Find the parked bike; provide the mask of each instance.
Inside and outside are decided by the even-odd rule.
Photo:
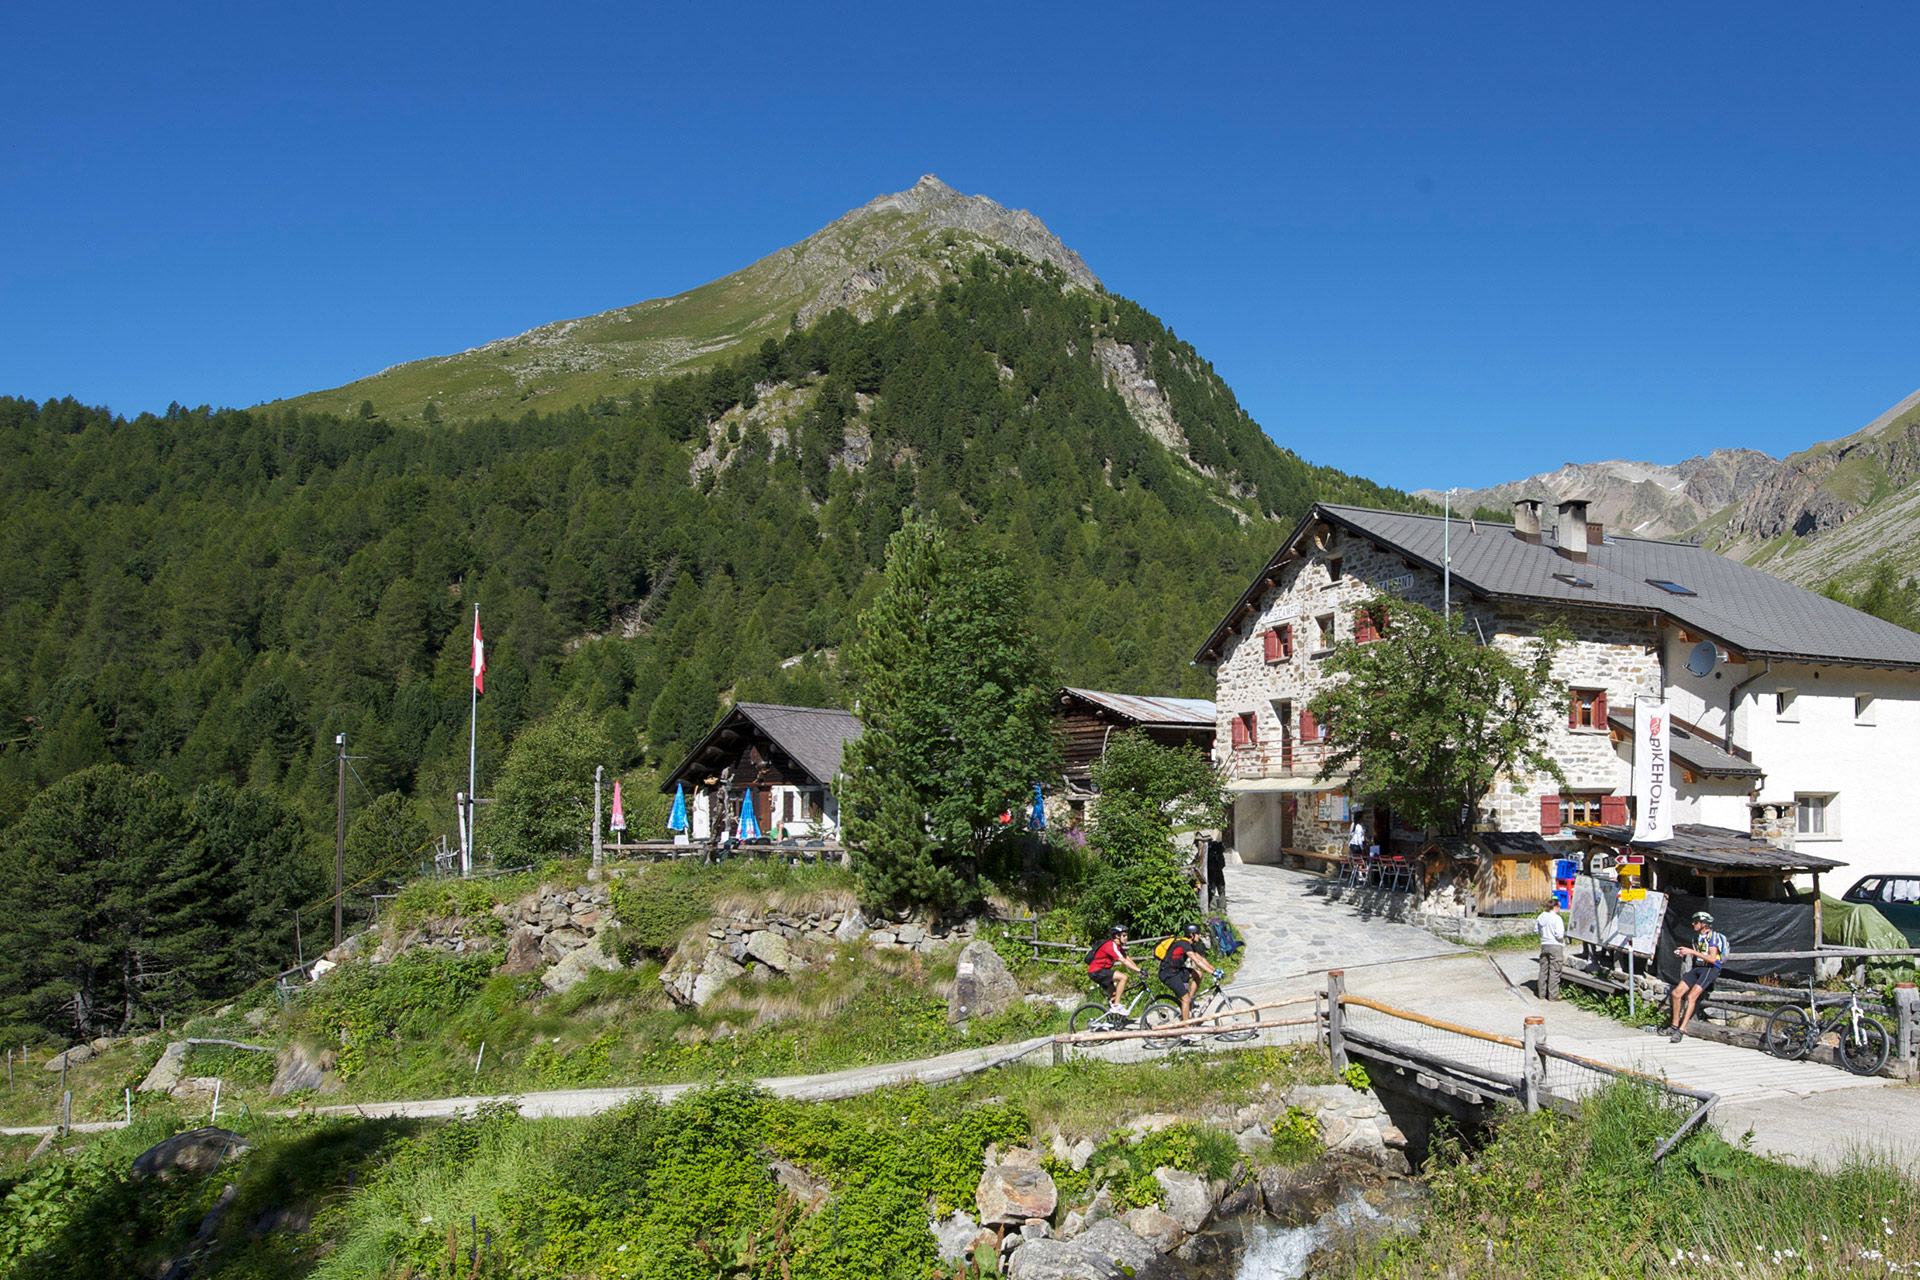
[[[1837,1037],[1838,1056],[1844,1068],[1858,1075],[1872,1075],[1886,1063],[1890,1045],[1886,1029],[1861,1009],[1858,992],[1850,992],[1844,1003],[1829,1000],[1830,1013],[1822,1018],[1819,1000],[1810,979],[1808,1005],[1785,1004],[1770,1016],[1763,1035],[1764,1048],[1774,1056],[1790,1060],[1804,1059],[1831,1034]]]

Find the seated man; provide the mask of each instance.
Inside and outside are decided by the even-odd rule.
[[[1122,965],[1136,973],[1140,971],[1138,964],[1128,957],[1124,948],[1129,934],[1125,925],[1114,925],[1110,931],[1110,936],[1096,947],[1089,959],[1088,972],[1089,978],[1107,994],[1111,1008],[1119,1011],[1123,1006],[1127,975],[1116,970]]]
[[[1713,929],[1713,916],[1701,910],[1691,917],[1698,946],[1675,948],[1675,955],[1694,960],[1672,989],[1672,1026],[1669,1039],[1676,1044],[1680,1041],[1700,999],[1712,988],[1730,949],[1727,939]]]

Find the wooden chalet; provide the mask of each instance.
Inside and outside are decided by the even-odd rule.
[[[763,837],[838,837],[840,812],[834,790],[846,744],[860,736],[863,727],[851,713],[841,710],[740,702],[730,709],[663,781],[662,790],[670,795],[678,785],[686,786],[692,841],[699,842],[735,834],[744,801],[750,794],[756,821]]]
[[[1480,832],[1468,837],[1445,836],[1428,842],[1420,852],[1423,897],[1457,884],[1462,906],[1472,906],[1471,914],[1482,916],[1534,915],[1552,902],[1555,883],[1553,862],[1564,854],[1551,847],[1540,835],[1530,832]]]

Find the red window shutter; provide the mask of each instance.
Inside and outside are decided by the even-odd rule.
[[[1264,657],[1267,662],[1279,661],[1281,654],[1280,632],[1276,629],[1270,629],[1264,633]]]
[[[1257,712],[1249,711],[1244,716],[1246,740],[1249,745],[1256,745],[1258,741]]]
[[[1608,723],[1607,697],[1604,690],[1595,693],[1594,712],[1594,728],[1607,728]]]
[[[1279,629],[1283,660],[1290,661],[1293,653],[1293,642],[1291,625],[1287,624]]]
[[[1369,643],[1379,637],[1370,612],[1365,609],[1361,609],[1356,612],[1355,631],[1356,643]]]
[[[1576,690],[1569,693],[1569,712],[1568,723],[1570,728],[1578,728],[1580,712],[1580,692]]]
[[[1319,729],[1316,717],[1310,711],[1302,710],[1300,714],[1300,738],[1304,741],[1316,741],[1319,736]]]
[[[1561,828],[1560,814],[1561,810],[1561,798],[1557,795],[1542,795],[1540,799],[1540,827],[1543,834],[1557,833]]]
[[[1624,826],[1627,822],[1627,798],[1619,796],[1604,796],[1600,802],[1602,823],[1611,826]]]
[[[1233,747],[1241,747],[1247,745],[1246,724],[1243,716],[1235,715],[1231,721],[1231,738]]]

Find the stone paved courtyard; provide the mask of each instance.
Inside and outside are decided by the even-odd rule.
[[[1349,905],[1328,902],[1321,895],[1322,878],[1314,874],[1264,865],[1238,864],[1227,866],[1228,915],[1243,932],[1249,950],[1233,984],[1237,992],[1301,974],[1449,954],[1463,949],[1419,928],[1367,915]]]

